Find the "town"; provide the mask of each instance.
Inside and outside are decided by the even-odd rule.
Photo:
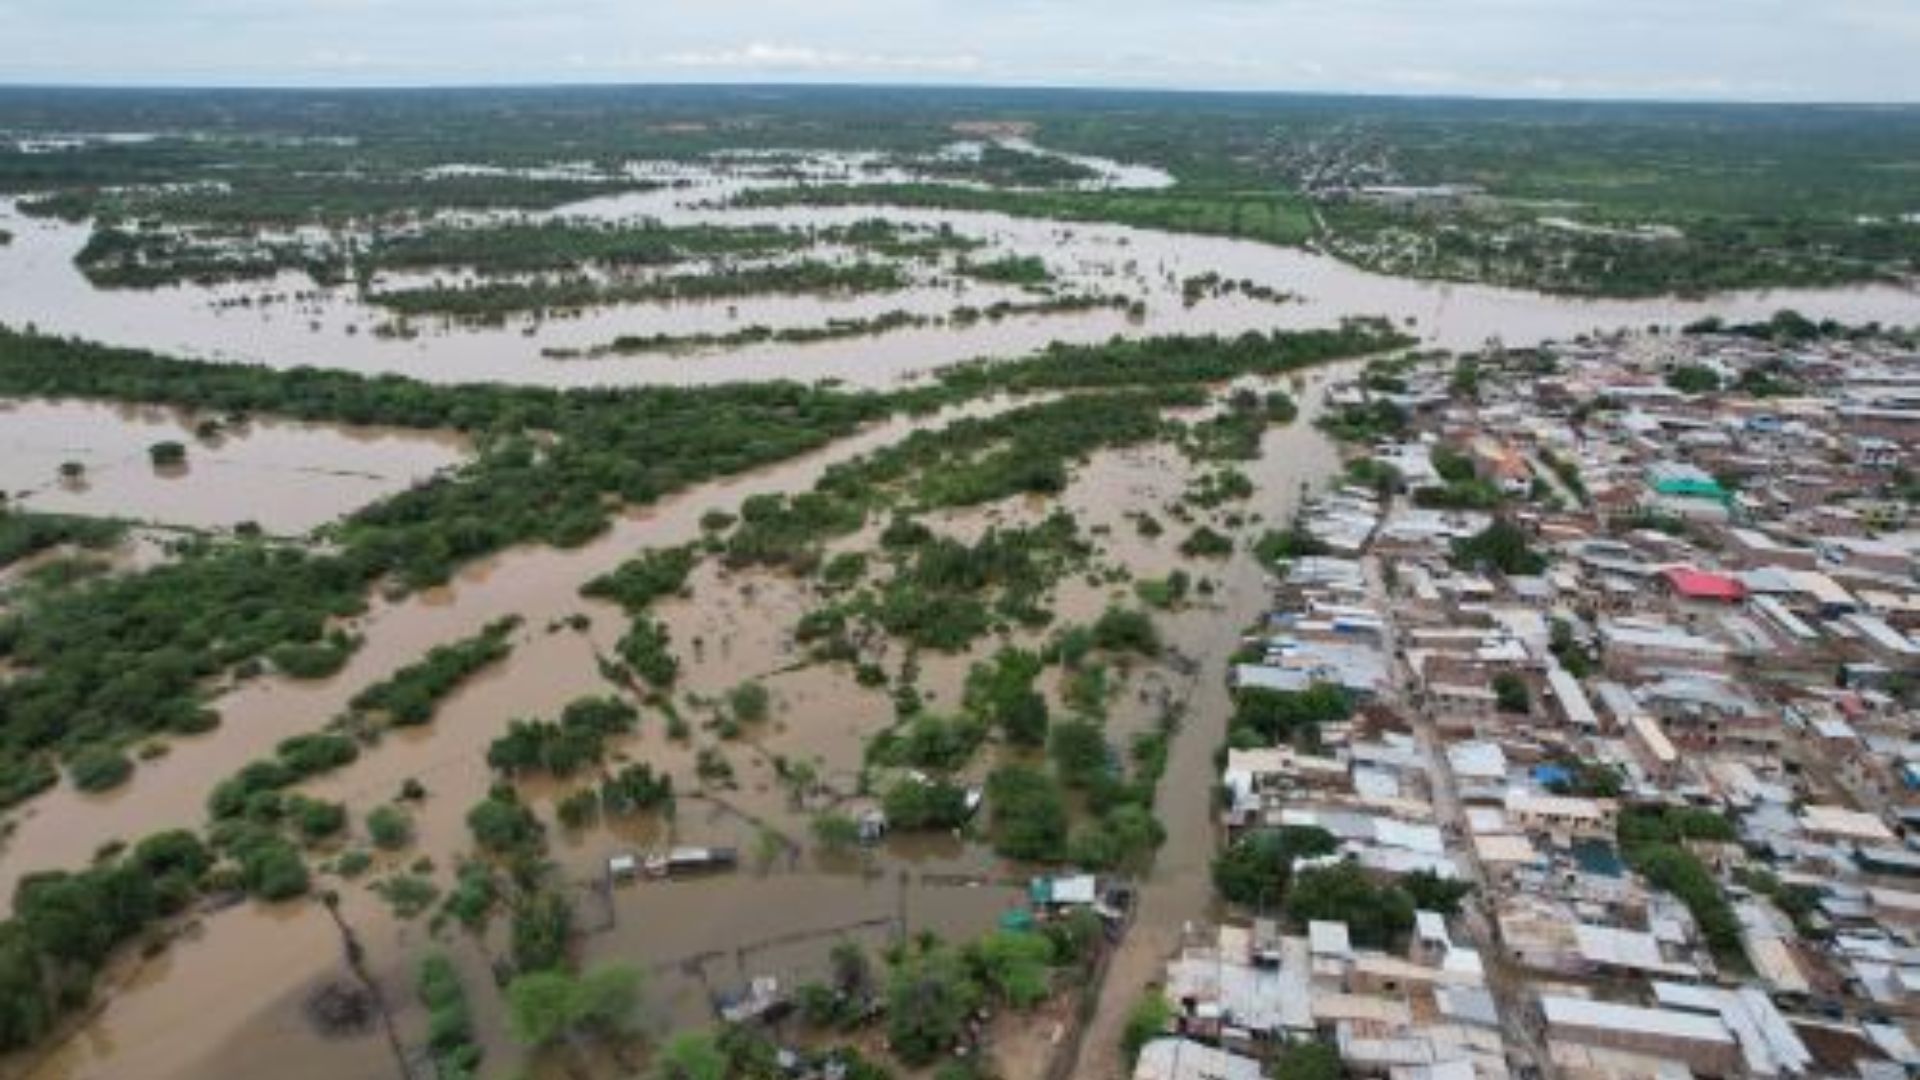
[[[1238,705],[1220,776],[1224,846],[1214,878],[1231,914],[1218,925],[1194,926],[1138,1018],[1136,1080],[1363,1075],[1401,1077],[1908,1076],[1920,1063],[1909,1025],[1920,1016],[1920,841],[1920,749],[1911,739],[1920,603],[1912,579],[1919,543],[1901,527],[1920,416],[1920,356],[1909,339],[1817,332],[1789,314],[1755,327],[1693,326],[1684,334],[1619,336],[1467,358],[1379,364],[1330,392],[1331,424],[1351,447],[1345,485],[1315,497],[1279,547],[1272,614],[1250,631],[1233,675]]]

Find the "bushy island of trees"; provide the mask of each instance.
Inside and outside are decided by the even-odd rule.
[[[124,525],[113,520],[73,515],[17,510],[0,503],[0,569],[51,548],[70,544],[86,549],[104,549],[118,543],[125,533]]]
[[[561,360],[592,359],[653,353],[684,353],[773,343],[806,344],[885,335],[899,330],[940,326],[965,326],[984,320],[995,321],[1024,316],[1072,313],[1102,309],[1131,309],[1135,302],[1122,295],[1065,294],[1024,301],[997,301],[982,308],[963,304],[945,315],[921,315],[898,308],[873,317],[832,319],[821,325],[778,327],[757,324],[730,331],[681,334],[623,335],[606,344],[583,349],[552,347],[541,350],[544,357]]]
[[[737,196],[735,205],[751,207],[784,206],[888,206],[915,209],[978,211],[1056,220],[1115,224],[1171,231],[1226,236],[1291,246],[1304,243],[1313,236],[1313,222],[1306,200],[1283,192],[1175,188],[1155,190],[1016,190],[973,188],[934,183],[841,184],[810,184],[754,189]]]
[[[101,218],[73,261],[95,286],[115,288],[152,288],[188,282],[203,284],[270,278],[287,271],[303,272],[319,285],[354,284],[366,290],[382,272],[470,271],[483,277],[541,274],[577,275],[590,270],[620,272],[690,266],[707,260],[759,260],[795,256],[818,246],[839,246],[887,261],[927,261],[981,245],[949,228],[921,229],[879,219],[821,228],[704,224],[668,225],[655,220],[607,221],[573,217],[539,220],[432,221],[428,223],[334,220],[316,208],[317,223],[330,230],[319,236],[259,231],[256,227],[219,222],[170,223],[158,218],[123,219],[111,213]]]
[[[638,302],[719,299],[769,295],[853,294],[897,291],[911,283],[909,277],[895,265],[873,261],[838,263],[803,258],[794,262],[730,267],[711,271],[679,273],[661,277],[607,280],[584,275],[484,280],[469,284],[407,286],[366,292],[365,301],[403,316],[434,315],[484,323],[497,322],[511,315]]]

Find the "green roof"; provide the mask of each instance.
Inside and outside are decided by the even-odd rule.
[[[1708,498],[1725,501],[1729,496],[1726,490],[1716,481],[1709,479],[1669,478],[1656,480],[1653,485],[1656,492],[1663,495],[1686,497]]]

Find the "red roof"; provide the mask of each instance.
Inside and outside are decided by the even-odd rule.
[[[1717,600],[1736,603],[1747,595],[1744,585],[1734,578],[1684,567],[1670,567],[1661,572],[1671,590],[1689,599]]]

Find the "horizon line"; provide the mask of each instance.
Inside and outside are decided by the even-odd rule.
[[[30,91],[115,93],[219,93],[242,94],[344,93],[353,94],[398,93],[589,90],[721,90],[975,92],[1082,94],[1131,94],[1172,97],[1279,97],[1510,104],[1911,110],[1920,109],[1920,99],[1764,98],[1664,96],[1544,95],[1537,91],[1509,93],[1488,90],[1422,93],[1399,90],[1320,89],[1028,83],[981,83],[896,80],[702,80],[536,79],[489,82],[450,81],[284,82],[54,80],[12,82],[0,75],[0,94]]]

